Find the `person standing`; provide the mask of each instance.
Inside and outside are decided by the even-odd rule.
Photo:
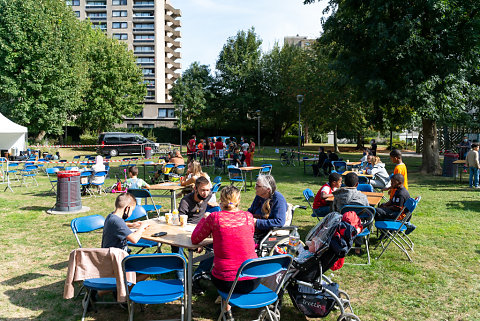
[[[187,156],[191,156],[191,157],[194,161],[196,158],[196,137],[197,136],[193,135],[192,136],[188,143],[187,144]]]
[[[478,145],[474,143],[471,145],[472,149],[467,153],[466,158],[466,166],[469,167],[470,174],[469,177],[469,185],[472,189],[473,187],[478,188],[479,184],[479,170],[480,166],[479,161],[479,155],[478,153],[479,149],[479,145]]]
[[[375,156],[376,156],[377,150],[377,144],[375,139],[372,139],[371,142],[371,148],[370,150],[372,155]]]
[[[469,141],[467,136],[464,136],[463,140],[458,144],[459,152],[459,159],[461,160],[465,160],[468,152],[471,148],[471,142]]]

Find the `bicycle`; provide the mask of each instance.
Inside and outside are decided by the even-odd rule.
[[[286,148],[281,154],[280,157],[280,161],[282,166],[288,166],[290,165],[295,167],[295,160],[296,156],[293,150],[288,151]]]

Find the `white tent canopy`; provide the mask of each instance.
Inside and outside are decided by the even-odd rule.
[[[16,154],[15,151],[24,151],[26,146],[26,138],[29,130],[25,127],[17,124],[13,122],[4,116],[0,112],[0,150],[8,150],[11,154]]]

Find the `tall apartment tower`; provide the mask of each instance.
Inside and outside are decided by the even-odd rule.
[[[94,28],[99,28],[109,36],[125,42],[136,57],[137,63],[142,69],[144,80],[147,85],[147,95],[144,102],[144,108],[141,114],[134,118],[126,118],[123,124],[119,124],[119,127],[144,127],[148,128],[159,127],[174,127],[176,119],[173,106],[169,92],[174,82],[180,75],[177,71],[182,66],[176,61],[182,57],[178,50],[181,46],[179,39],[181,35],[178,29],[182,24],[177,18],[181,17],[181,10],[173,8],[168,0],[66,0],[67,5],[69,5],[80,20],[90,19]]]

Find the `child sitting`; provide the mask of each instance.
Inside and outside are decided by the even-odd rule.
[[[337,173],[331,173],[329,176],[329,182],[325,184],[320,188],[315,197],[313,205],[313,212],[312,216],[323,217],[332,211],[330,205],[327,205],[326,200],[329,197],[333,196],[334,191],[341,187],[342,181],[342,176]]]
[[[149,189],[150,185],[146,183],[143,179],[137,178],[138,174],[138,169],[136,166],[133,166],[129,167],[128,172],[129,177],[126,182],[127,188],[130,189],[140,189],[144,188]]]
[[[375,219],[380,221],[391,220],[395,220],[399,214],[404,205],[405,201],[409,199],[410,197],[409,193],[404,186],[404,177],[400,174],[394,174],[391,179],[391,185],[395,190],[395,194],[391,197],[389,201],[379,206],[376,211]]]
[[[399,174],[403,175],[404,179],[404,186],[407,191],[408,191],[408,182],[407,169],[405,164],[404,163],[403,164],[401,151],[395,149],[390,152],[390,158],[392,162],[396,165],[394,169],[394,175]],[[390,190],[389,193],[391,199],[395,193],[395,189],[392,186],[383,190]]]

